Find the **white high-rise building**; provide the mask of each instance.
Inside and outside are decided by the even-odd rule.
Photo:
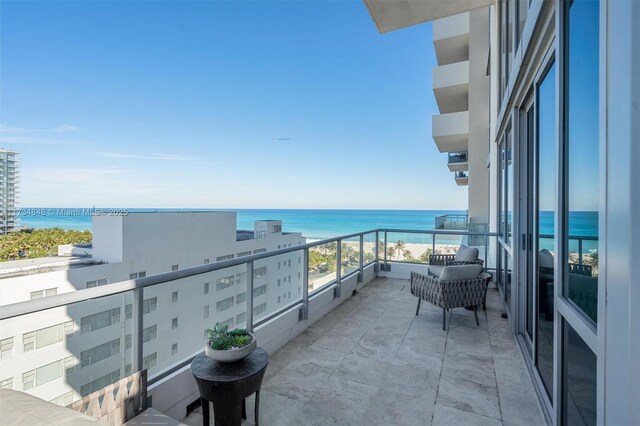
[[[14,229],[17,225],[17,219],[15,213],[17,204],[19,180],[19,166],[16,157],[18,153],[8,150],[0,149],[0,234],[4,234]]]
[[[93,241],[91,245],[61,246],[57,257],[3,262],[0,271],[0,306],[143,277],[267,251],[304,244],[306,239],[299,233],[282,233],[282,222],[278,220],[256,221],[254,231],[236,230],[236,212],[168,212],[164,213],[131,213],[125,216],[93,216]],[[127,293],[49,310],[46,315],[29,315],[0,330],[2,353],[0,360],[0,384],[4,387],[27,391],[44,399],[66,405],[80,396],[95,391],[132,372],[133,356],[133,293]],[[246,326],[247,267],[242,265],[146,288],[143,297],[143,347],[144,367],[155,373],[203,348],[207,330],[219,322],[228,324],[230,328]],[[253,266],[253,318],[258,320],[298,299],[302,291],[302,252],[299,251],[255,262]]]

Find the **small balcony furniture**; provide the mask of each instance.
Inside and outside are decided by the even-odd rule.
[[[435,254],[430,256],[429,261],[429,275],[436,277],[438,277],[445,266],[459,265],[476,264],[483,265],[483,260],[478,258],[479,256],[479,252],[478,248],[468,247],[465,245],[461,245],[455,254]]]
[[[259,412],[260,390],[265,371],[269,362],[269,354],[263,349],[258,346],[250,355],[236,362],[226,363],[213,360],[202,353],[196,356],[192,362],[190,368],[199,389],[201,399],[203,420],[203,426],[209,426],[209,402],[213,403],[215,426],[241,426],[241,419],[246,419],[246,411],[245,398],[255,393],[254,425],[259,426]]]
[[[477,314],[477,307],[483,304],[486,298],[487,280],[487,274],[482,274],[482,264],[469,264],[465,265],[449,265],[444,267],[438,277],[411,272],[411,294],[419,298],[416,312],[418,316],[421,302],[423,300],[443,309],[443,330],[446,330],[446,311],[458,307],[473,307],[476,323],[479,327],[479,322]]]

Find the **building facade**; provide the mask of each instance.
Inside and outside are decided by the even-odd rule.
[[[100,286],[267,251],[304,244],[305,240],[300,233],[283,233],[281,220],[256,221],[253,231],[236,231],[236,212],[162,213],[131,213],[126,216],[94,216],[93,221],[93,242],[91,247],[61,247],[60,254],[74,252],[74,256],[4,262],[0,271],[0,304],[5,305]],[[1,357],[0,362],[0,383],[2,387],[26,391],[47,400],[65,405],[132,373],[134,364],[133,321],[133,294],[129,292],[101,299],[97,304],[89,301],[51,310],[45,315],[29,315],[4,326],[0,332]],[[218,322],[225,323],[231,328],[245,326],[247,303],[247,268],[233,267],[145,289],[143,304],[143,365],[153,374],[203,349],[207,331]],[[289,304],[301,294],[301,251],[256,262],[253,266],[253,312],[256,320]]]
[[[18,226],[16,214],[17,201],[19,193],[19,164],[16,158],[17,154],[16,152],[0,149],[0,234],[4,234],[14,229]]]
[[[380,33],[432,20],[439,66],[463,68],[458,61],[447,65],[441,61],[448,50],[460,47],[461,36],[451,29],[464,27],[469,16],[469,110],[472,102],[473,76],[485,71],[489,76],[488,114],[482,120],[489,130],[487,134],[488,157],[483,158],[489,175],[488,197],[490,230],[497,233],[495,282],[499,285],[505,312],[522,350],[543,411],[550,424],[640,424],[640,392],[637,385],[640,375],[640,288],[635,277],[640,255],[638,251],[640,194],[633,167],[640,158],[638,141],[640,136],[640,84],[636,74],[640,66],[640,2],[629,0],[475,0],[463,2],[384,2],[364,0]],[[473,37],[473,16],[484,16],[484,37]],[[488,52],[486,63],[471,63],[476,41],[480,44],[478,52]],[[457,111],[458,117],[447,124],[464,129],[470,122],[462,111]],[[469,184],[473,183],[471,129],[468,143]],[[444,30],[448,31],[448,43],[442,43]],[[434,92],[440,91],[434,71]],[[434,116],[434,137],[440,130]],[[438,99],[441,114],[444,104]],[[466,147],[448,147],[452,151]]]

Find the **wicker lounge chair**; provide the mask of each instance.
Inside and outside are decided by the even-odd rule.
[[[461,265],[445,266],[439,277],[421,274],[416,272],[411,272],[411,294],[419,298],[416,312],[418,316],[421,301],[424,300],[443,309],[443,330],[446,330],[446,310],[458,307],[473,306],[476,323],[479,327],[479,322],[477,314],[477,307],[483,304],[486,292],[487,278],[482,272],[482,266],[477,264]]]
[[[457,253],[453,254],[434,254],[429,257],[429,275],[436,277],[438,277],[445,266],[476,264],[478,264],[482,266],[484,261],[478,258],[479,254],[479,250],[476,248],[468,247],[462,244],[458,249]]]

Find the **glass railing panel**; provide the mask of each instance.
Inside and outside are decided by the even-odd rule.
[[[337,279],[337,242],[334,242],[316,246],[309,248],[309,269],[308,273],[309,279],[309,292],[315,291],[322,287],[331,283]]]
[[[302,275],[303,268],[302,264],[303,254],[302,249],[285,254],[273,256],[254,262],[254,273],[253,289],[254,295],[253,304],[254,324],[274,313],[302,300]]]
[[[144,288],[142,340],[143,344],[143,368],[148,368],[150,377],[167,368],[204,349],[208,329],[213,328],[216,323],[225,323],[230,329],[246,326],[246,266],[245,264],[197,275]]]
[[[351,274],[354,271],[359,269],[360,259],[360,236],[342,240],[341,243],[341,277]]]
[[[425,233],[387,233],[388,242],[386,248],[387,258],[388,262],[427,263],[432,253],[432,238],[431,234]]]
[[[376,258],[376,233],[374,232],[372,233],[364,234],[363,239],[363,264],[366,265],[372,262],[375,262]]]
[[[133,328],[132,291],[122,294],[80,302],[0,321],[0,387],[25,392],[60,405],[66,406],[136,371],[133,352],[135,336]]]
[[[435,234],[433,241],[435,250],[435,254],[456,254],[461,244],[466,244],[469,238],[460,234],[456,235],[444,234]]]

